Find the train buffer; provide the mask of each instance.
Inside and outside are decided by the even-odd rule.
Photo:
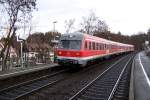
[[[51,68],[56,66],[58,65],[54,63],[54,65],[52,62],[51,64],[43,65],[34,66],[30,67],[22,67],[24,68],[20,67],[22,68],[17,68],[6,71],[0,71],[0,80],[5,79],[11,77],[17,76],[30,73],[33,72],[34,72],[46,69]]]
[[[149,58],[143,50],[142,52],[140,52],[136,55],[132,65],[131,79],[130,84],[130,93],[129,100],[150,100],[150,94],[149,96],[150,90],[150,56]]]

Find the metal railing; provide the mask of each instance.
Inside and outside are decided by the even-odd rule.
[[[21,63],[21,61],[20,57],[15,57],[7,59],[6,64],[6,66],[8,70],[16,68],[27,67],[31,67],[40,65],[44,64],[43,65],[52,63],[53,61],[53,56],[48,56],[50,57],[25,57],[27,58],[23,59],[23,63]],[[0,60],[0,72],[2,69],[2,57]],[[23,64],[22,66],[20,65]]]

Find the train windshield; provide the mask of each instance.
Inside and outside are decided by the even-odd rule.
[[[61,40],[60,43],[59,48],[66,49],[80,50],[81,48],[81,40]]]

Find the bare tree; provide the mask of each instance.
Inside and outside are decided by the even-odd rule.
[[[102,32],[106,32],[110,29],[109,28],[105,21],[97,20],[96,30],[95,31],[99,33]]]
[[[6,38],[4,42],[4,48],[1,50],[0,57],[2,57],[2,70],[7,70],[6,61],[8,57],[9,51],[10,45],[11,47],[12,40],[16,33],[17,27],[18,24],[21,23],[22,19],[23,21],[24,16],[30,16],[32,11],[35,9],[36,5],[36,0],[0,0],[0,4],[4,10],[3,11],[2,13],[6,13],[8,15],[8,19],[7,20],[9,24],[9,27],[8,32]]]
[[[66,19],[65,22],[66,33],[68,33],[74,28],[73,24],[74,26],[75,19],[70,19],[67,21]]]
[[[82,30],[88,34],[92,34],[92,36],[95,30],[98,17],[96,17],[95,13],[92,11],[90,11],[90,13],[88,17],[83,17],[83,22],[80,23],[82,27],[82,29],[80,30]]]
[[[80,23],[82,28],[83,29],[80,29],[81,32],[85,32],[85,33],[93,35],[95,32],[101,33],[99,32],[105,32],[109,31],[109,28],[105,21],[101,21],[103,20],[99,19],[99,17],[97,17],[95,13],[92,11],[90,11],[90,13],[88,17],[84,17],[82,18],[82,22]]]

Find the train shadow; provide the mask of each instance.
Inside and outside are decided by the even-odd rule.
[[[68,71],[66,72],[71,73],[75,73],[80,71],[84,68],[79,67],[81,66],[75,65],[71,65],[73,66],[68,66]]]

